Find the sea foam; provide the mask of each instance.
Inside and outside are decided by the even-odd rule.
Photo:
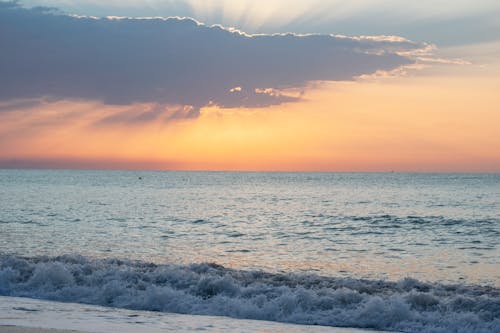
[[[6,255],[0,257],[0,295],[37,298],[58,301],[82,303],[137,310],[147,310],[175,313],[226,316],[237,318],[265,320],[301,324],[365,328],[410,332],[500,332],[500,289],[495,287],[428,283],[409,278],[396,282],[350,278],[337,278],[299,273],[286,273],[281,274],[229,269],[215,264],[165,265],[114,259],[94,259],[78,256],[43,257],[29,258]]]

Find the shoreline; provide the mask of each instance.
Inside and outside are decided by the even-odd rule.
[[[240,319],[218,316],[191,315],[159,312],[129,310],[76,303],[66,303],[26,298],[0,296],[0,333],[113,333],[117,332],[126,333],[140,333],[144,332],[153,333],[169,332],[190,333],[199,331],[210,332],[232,332],[249,333],[253,332],[278,333],[351,333],[381,333],[385,332],[352,328],[343,328],[327,326],[298,325],[271,321]]]
[[[0,333],[89,333],[89,332],[70,330],[49,329],[43,328],[39,328],[20,326],[9,326],[11,325],[1,326],[0,324]]]

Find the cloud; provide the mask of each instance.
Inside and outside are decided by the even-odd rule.
[[[311,81],[327,81],[350,80],[358,76],[382,70],[387,71],[415,62],[410,55],[426,46],[397,37],[353,37],[326,35],[297,35],[291,34],[249,35],[219,26],[207,26],[188,18],[99,18],[68,16],[46,8],[23,8],[14,2],[0,2],[0,102],[38,98],[95,100],[108,104],[125,105],[137,103],[151,103],[156,109],[135,117],[135,122],[155,118],[166,112],[164,105],[188,106],[172,117],[193,117],[202,106],[215,104],[223,108],[238,107],[264,107],[298,100],[301,96],[286,94],[283,89],[302,87]]]
[[[8,112],[24,110],[33,108],[43,103],[43,100],[39,99],[21,99],[19,100],[15,100],[3,101],[5,102],[0,101],[0,113],[6,113]]]
[[[70,13],[99,16],[115,15],[126,16],[169,16],[176,15],[192,17],[200,21],[210,24],[216,23],[254,33],[270,33],[281,31],[328,33],[332,32],[350,35],[383,34],[394,34],[403,35],[414,40],[429,41],[443,46],[473,44],[500,40],[500,2],[496,0],[482,0],[478,2],[469,0],[454,0],[450,6],[450,0],[428,0],[412,1],[390,0],[358,0],[354,1],[336,0],[196,0],[108,0],[104,1],[94,0],[22,0],[21,3],[27,6],[54,6]]]

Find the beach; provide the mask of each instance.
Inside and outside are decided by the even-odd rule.
[[[194,332],[235,332],[248,333],[252,332],[273,333],[307,333],[364,333],[375,332],[368,330],[302,325],[283,324],[274,322],[250,320],[238,320],[225,317],[184,315],[142,311],[136,311],[68,303],[50,302],[23,298],[5,297],[0,297],[0,333],[65,333],[74,332],[97,333],[137,333],[146,332],[150,333],[171,332],[189,333]]]
[[[0,332],[3,333],[78,333],[76,332],[83,333],[82,331],[66,330],[49,329],[39,328],[24,327],[18,326],[0,326]]]

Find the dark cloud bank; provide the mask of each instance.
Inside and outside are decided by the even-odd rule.
[[[398,51],[418,50],[422,45],[403,40],[394,41],[321,35],[298,36],[293,34],[248,36],[219,27],[202,25],[190,19],[120,19],[73,17],[44,8],[25,9],[14,2],[0,2],[0,101],[7,101],[38,98],[99,100],[105,103],[122,105],[141,102],[192,106],[192,116],[204,105],[214,103],[222,107],[250,107],[267,106],[295,100],[297,97],[265,93],[261,88],[280,88],[300,87],[313,80],[350,80],[356,76],[382,70],[390,70],[413,62],[410,58],[398,55]],[[230,90],[235,87],[242,87],[242,91]]]

